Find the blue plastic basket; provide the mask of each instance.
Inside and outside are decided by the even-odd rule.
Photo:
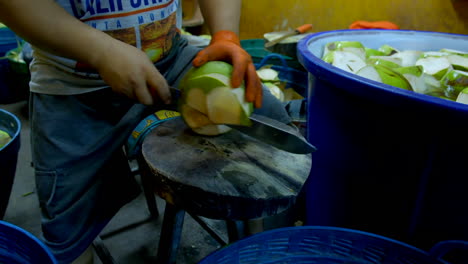
[[[266,65],[271,64],[271,68],[279,73],[278,77],[281,81],[286,82],[286,86],[289,88],[292,88],[298,93],[305,97],[307,96],[308,81],[307,77],[308,73],[305,71],[303,71],[290,67],[285,57],[279,54],[272,53],[272,54],[267,55],[258,63],[254,64],[257,70]]]
[[[0,221],[0,263],[17,264],[53,264],[58,263],[48,248],[39,240],[31,234],[23,229],[4,221]]]
[[[289,227],[276,229],[256,234],[231,244],[205,257],[199,264],[259,264],[282,263],[300,264],[304,263],[311,264],[336,264],[340,263],[353,264],[436,264],[447,263],[441,259],[450,249],[457,248],[468,249],[468,242],[462,241],[453,241],[440,247],[436,245],[429,253],[404,243],[374,234],[345,228],[314,226],[305,226],[303,227]]]
[[[16,170],[18,155],[21,143],[20,140],[21,122],[15,115],[5,110],[0,109],[0,130],[4,131],[10,135],[11,139],[7,144],[0,148],[0,217],[2,220],[8,204]]]

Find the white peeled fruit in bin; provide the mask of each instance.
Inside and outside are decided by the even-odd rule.
[[[357,72],[356,74],[363,77],[379,82],[390,85],[407,90],[411,90],[411,84],[407,81],[403,75],[389,68],[383,66],[377,65],[367,65]]]
[[[8,133],[2,130],[0,130],[0,148],[4,147],[12,138],[11,137]]]
[[[401,59],[400,64],[403,67],[415,66],[417,60],[421,57],[422,52],[421,51],[411,50],[407,50],[403,51],[400,51],[388,57],[397,58]]]
[[[329,53],[339,51],[351,52],[363,60],[367,59],[366,58],[366,52],[365,48],[363,44],[357,41],[336,41],[334,42],[328,43],[325,48],[323,56],[325,56]]]
[[[359,71],[359,70],[367,65],[365,60],[363,59],[359,56],[352,52],[346,51],[333,51],[324,56],[323,59],[324,61],[333,65],[334,66],[351,73],[355,73]]]
[[[432,75],[438,79],[441,79],[451,68],[452,70],[452,66],[449,60],[445,57],[439,57],[433,56],[435,57],[428,56],[430,57],[425,57],[417,60],[415,64],[416,65],[422,65],[426,74]]]
[[[440,52],[444,52],[445,53],[459,55],[465,57],[467,57],[468,59],[468,52],[461,51],[452,49],[441,49]]]
[[[453,55],[448,55],[447,58],[452,65],[454,69],[458,70],[467,71],[468,71],[468,57],[460,56],[461,55],[451,54]]]
[[[204,135],[217,135],[225,133],[232,129],[224,124],[240,125],[251,125],[249,117],[253,111],[253,104],[245,101],[245,89],[244,84],[235,88],[231,87],[231,76],[233,68],[229,63],[218,61],[211,61],[198,68],[193,68],[186,73],[180,85],[182,96],[179,102],[179,108],[181,115],[186,123],[194,132]]]
[[[426,89],[426,85],[422,66],[409,66],[407,67],[403,67],[392,69],[395,71],[403,75],[408,81],[411,85],[412,90],[418,93],[425,93]]]
[[[285,96],[283,90],[275,84],[270,82],[265,82],[264,85],[269,89],[270,93],[274,96],[279,100],[283,102],[284,100],[285,102]]]
[[[457,98],[456,101],[457,102],[465,104],[468,104],[468,88],[463,89],[460,93],[459,93]]]
[[[256,71],[261,81],[279,81],[279,72],[273,69],[269,68],[262,68]]]
[[[444,49],[427,51],[411,50],[399,50],[389,45],[382,45],[377,49],[374,47],[367,47],[355,41],[348,41],[344,40],[331,42],[325,45],[322,60],[344,70],[372,80],[419,93],[433,96],[454,101],[460,97],[464,98],[466,95],[460,93],[468,87],[468,52],[446,48]],[[362,56],[362,47],[364,47],[365,60],[358,59]]]

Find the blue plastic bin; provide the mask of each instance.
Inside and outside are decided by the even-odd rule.
[[[8,51],[17,47],[17,43],[16,34],[10,29],[6,27],[1,27],[0,30],[0,57],[4,56]]]
[[[290,227],[275,229],[259,233],[233,243],[209,255],[199,262],[199,264],[300,264],[386,264],[447,264],[442,258],[455,250],[463,250],[464,254],[468,253],[468,241],[445,241],[435,245],[429,253],[415,247],[389,238],[366,232],[344,228],[315,226],[307,226],[305,227]]]
[[[12,139],[4,146],[0,150],[0,216],[0,220],[3,219],[8,203],[14,179],[20,145],[20,140],[21,122],[16,116],[9,112],[2,109],[0,109],[0,129],[8,133]]]
[[[13,31],[6,27],[1,27],[0,30],[0,104],[5,104],[14,103],[26,99],[25,97],[29,91],[28,81],[24,80],[24,79],[29,77],[29,72],[26,76],[20,74],[13,69],[9,59],[4,57],[10,51],[14,49],[18,48],[18,44],[21,40]],[[26,95],[25,92],[25,85],[27,86]]]
[[[308,225],[324,225],[345,227],[368,231],[397,239],[425,249],[438,241],[452,239],[468,240],[468,194],[467,190],[468,182],[468,105],[412,92],[369,80],[334,67],[321,60],[324,45],[333,41],[343,40],[360,41],[367,47],[374,48],[387,44],[401,50],[436,50],[444,48],[468,51],[468,36],[443,33],[396,30],[340,30],[314,34],[306,37],[298,43],[298,58],[309,73],[308,115],[307,120],[308,140],[318,148],[313,158],[314,165],[305,188]]]
[[[37,238],[25,230],[8,222],[0,221],[0,263],[11,264],[56,264],[57,262],[55,258],[47,247]]]

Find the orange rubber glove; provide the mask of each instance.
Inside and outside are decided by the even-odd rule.
[[[224,61],[233,64],[233,71],[231,81],[232,87],[239,87],[245,79],[246,90],[245,95],[246,101],[253,102],[256,108],[260,108],[262,103],[262,86],[251,57],[241,46],[239,38],[233,31],[223,30],[217,32],[213,35],[209,45],[198,53],[193,62],[194,67],[199,67],[209,61]]]
[[[392,29],[394,30],[399,29],[399,26],[391,22],[387,21],[372,21],[374,22],[358,20],[352,23],[349,27],[349,29]]]

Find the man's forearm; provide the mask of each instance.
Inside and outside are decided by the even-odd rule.
[[[239,28],[242,0],[199,0],[199,4],[205,20],[212,34],[213,34],[220,30],[229,30],[239,34]]]
[[[108,40],[112,38],[106,34],[83,23],[69,14],[52,0],[0,0],[0,20],[25,40],[38,47],[49,52],[87,63],[91,65],[98,63],[100,50],[105,50],[108,44]]]

